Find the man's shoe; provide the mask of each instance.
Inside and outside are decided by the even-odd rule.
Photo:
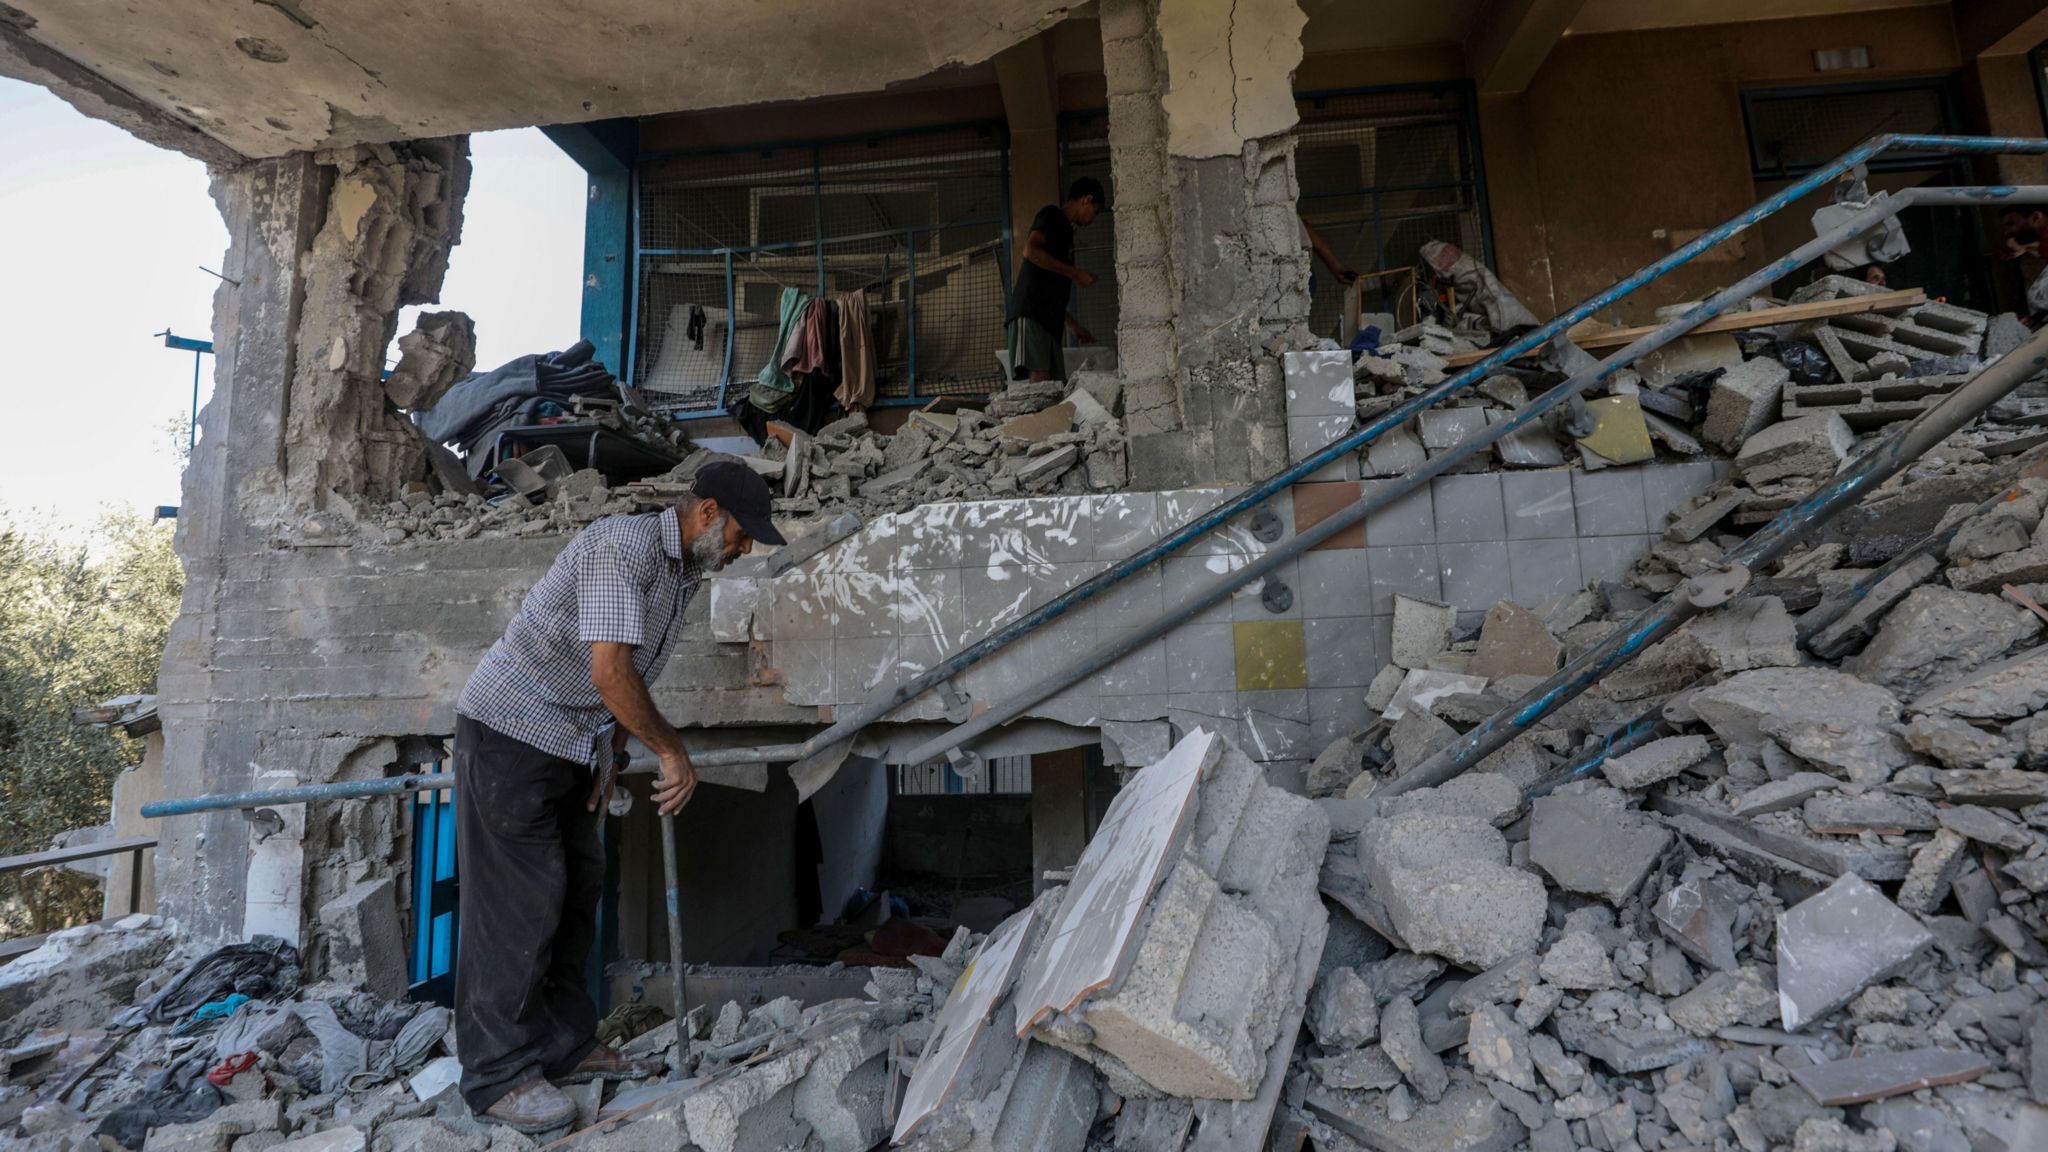
[[[626,1058],[609,1045],[599,1043],[575,1067],[557,1080],[563,1084],[579,1084],[594,1080],[621,1081],[642,1079],[659,1075],[663,1068],[652,1060]]]
[[[525,1135],[532,1136],[562,1128],[572,1123],[577,1117],[577,1104],[558,1088],[539,1075],[535,1075],[519,1084],[485,1111],[481,1119],[503,1125]]]

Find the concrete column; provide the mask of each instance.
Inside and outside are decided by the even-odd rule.
[[[250,787],[260,741],[252,726],[218,720],[213,671],[220,606],[233,598],[234,558],[261,553],[269,507],[282,488],[287,391],[297,365],[296,333],[304,297],[301,261],[321,220],[320,176],[310,154],[296,154],[217,173],[212,189],[231,236],[214,302],[215,388],[201,418],[203,433],[184,476],[175,543],[186,577],[180,616],[172,624],[158,683],[159,709],[164,728],[162,792],[174,797]],[[240,937],[249,825],[240,813],[215,813],[158,822],[158,912],[176,919],[201,942]]]
[[[1043,33],[997,54],[994,60],[1010,138],[1009,188],[1013,262],[1019,257],[1032,219],[1041,206],[1062,202],[1064,190],[1060,184],[1057,93],[1051,59],[1049,35]]]
[[[1284,397],[1278,352],[1306,343],[1308,255],[1298,227],[1291,130],[1296,120],[1292,83],[1305,17],[1293,0],[1104,0],[1101,11],[1112,167],[1117,193],[1117,264],[1121,291],[1118,339],[1134,485],[1155,488],[1259,478],[1287,462]]]
[[[1076,864],[1087,841],[1086,749],[1069,749],[1032,756],[1031,833],[1032,837],[1034,894],[1044,889],[1044,872],[1070,868]]]

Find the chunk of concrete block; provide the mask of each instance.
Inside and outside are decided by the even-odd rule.
[[[1427,669],[1430,660],[1448,647],[1451,633],[1456,623],[1456,609],[1447,604],[1396,594],[1393,601],[1391,661],[1394,665],[1412,670]]]
[[[1736,458],[1736,469],[1743,479],[1753,485],[1784,478],[1821,479],[1832,476],[1842,464],[1854,442],[1854,433],[1839,414],[1829,414],[1804,417],[1769,426],[1746,440]]]
[[[320,908],[319,916],[325,935],[329,978],[358,986],[385,1000],[403,1000],[409,987],[402,925],[398,915],[394,882],[387,877],[359,882]]]
[[[1885,617],[1876,634],[1863,651],[1843,663],[1843,670],[1906,697],[1914,695],[1973,671],[2041,632],[2043,623],[2029,611],[1993,595],[1928,584],[1915,588]]]
[[[2048,706],[2048,645],[2041,645],[1987,665],[1957,680],[1933,689],[1911,700],[1908,707],[1911,713],[1945,715],[1977,720],[2012,719],[2030,716]]]
[[[1784,386],[1790,379],[1789,370],[1780,362],[1767,356],[1758,356],[1726,369],[1710,386],[1706,416],[1701,428],[1701,437],[1726,452],[1735,453],[1750,438],[1775,420]]]
[[[1757,745],[1766,737],[1776,740],[1793,754],[1861,783],[1879,783],[1913,758],[1894,730],[1901,707],[1890,691],[1849,675],[1821,668],[1777,667],[1749,670],[1697,692],[1689,699],[1693,711],[1726,743]]]
[[[1803,807],[1807,801],[1819,795],[1837,790],[1842,782],[1835,777],[1815,772],[1798,772],[1779,780],[1769,781],[1745,792],[1737,798],[1733,811],[1736,816],[1756,816]]]
[[[1559,988],[1577,992],[1596,991],[1614,987],[1619,981],[1607,950],[1595,935],[1585,931],[1566,931],[1545,954],[1540,969],[1545,981]]]
[[[1381,1019],[1382,1048],[1414,1089],[1427,1102],[1434,1103],[1441,1100],[1449,1085],[1448,1073],[1441,1059],[1423,1043],[1418,1013],[1414,1002],[1404,997],[1397,997],[1386,1006]]]
[[[1480,637],[1470,665],[1470,674],[1491,680],[1512,675],[1547,677],[1558,669],[1563,647],[1549,632],[1540,614],[1508,601],[1503,601],[1488,610],[1481,627]]]
[[[1486,1004],[1472,1010],[1465,1051],[1474,1071],[1528,1092],[1538,1091],[1538,1085],[1530,1050],[1528,1033],[1494,1005]]]
[[[1372,1042],[1378,1036],[1378,1003],[1371,989],[1353,968],[1339,967],[1327,973],[1313,991],[1308,1016],[1309,1027],[1319,1043],[1327,1050],[1357,1048]]]
[[[1974,841],[1992,846],[2013,854],[2024,853],[2038,838],[2025,825],[2004,816],[1996,810],[1970,805],[1944,807],[1937,813],[1941,825]]]
[[[1718,971],[1711,973],[1690,991],[1668,1002],[1665,1011],[1679,1027],[1696,1036],[1708,1037],[1731,1025],[1762,1026],[1779,1013],[1777,992],[1754,967],[1745,967],[1732,971]]]
[[[1712,750],[1705,736],[1692,735],[1661,738],[1624,754],[1606,757],[1601,769],[1609,782],[1617,787],[1632,790],[1642,789],[1676,776],[1704,759]]]
[[[1871,984],[1890,978],[1918,958],[1935,941],[1931,933],[1864,879],[1851,873],[1778,917],[1777,932],[1778,986],[1783,1027],[1795,1032],[1840,1007]]]
[[[1565,890],[1595,896],[1618,906],[1628,900],[1673,842],[1672,833],[1641,813],[1626,808],[1618,792],[1606,798],[1596,795],[1554,793],[1539,799],[1532,804],[1529,858]]]
[[[1542,934],[1549,902],[1541,879],[1509,865],[1506,838],[1483,817],[1428,810],[1412,810],[1377,820],[1359,848],[1363,867],[1396,932],[1414,951],[1436,955],[1475,969],[1486,969],[1517,953],[1534,949]]]
[[[1948,897],[1951,887],[1967,858],[1968,839],[1959,832],[1944,828],[1936,831],[1934,835],[1915,850],[1907,874],[1899,889],[1898,904],[1905,911],[1923,916],[1930,915]]]

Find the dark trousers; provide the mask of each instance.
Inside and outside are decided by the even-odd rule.
[[[473,1111],[487,1109],[535,1069],[552,1078],[571,1070],[595,1045],[596,1008],[587,991],[587,963],[595,940],[604,869],[596,816],[585,808],[593,784],[590,766],[558,758],[458,714],[455,753],[460,930],[455,991],[455,1024],[462,1067],[461,1092]]]

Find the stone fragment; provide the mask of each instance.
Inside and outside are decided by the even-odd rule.
[[[1378,1006],[1372,991],[1352,967],[1339,967],[1326,974],[1312,992],[1308,1020],[1310,1028],[1319,1043],[1326,1049],[1356,1048],[1374,1040],[1378,1033]]]
[[[1975,1053],[1928,1047],[1904,1051],[1846,1058],[1823,1064],[1789,1068],[1792,1078],[1822,1105],[1835,1106],[1864,1103],[1935,1086],[1953,1084],[1973,1079],[1990,1069],[1989,1062]]]
[[[1671,778],[1703,760],[1713,750],[1705,736],[1691,735],[1660,738],[1619,756],[1610,756],[1603,762],[1602,770],[1609,782],[1620,788],[1638,790]]]
[[[1855,435],[1839,414],[1828,414],[1809,416],[1772,425],[1746,439],[1736,457],[1736,469],[1745,481],[1753,485],[1789,477],[1819,479],[1832,476],[1846,457]]]
[[[1514,1086],[1526,1092],[1537,1091],[1537,1082],[1529,1047],[1529,1035],[1497,1007],[1488,1003],[1471,1012],[1465,1051],[1474,1071]]]
[[[1884,619],[1876,635],[1860,653],[1843,663],[1843,670],[1907,697],[1967,674],[2041,632],[2042,622],[2029,611],[1995,596],[1929,584],[1914,589]]]
[[[1417,1093],[1427,1102],[1435,1103],[1442,1099],[1449,1085],[1448,1074],[1440,1058],[1423,1043],[1419,1019],[1414,1002],[1399,996],[1387,1005],[1381,1020],[1381,1047]]]
[[[1484,1005],[1499,1004],[1515,1000],[1539,979],[1540,958],[1534,952],[1523,952],[1509,958],[1466,981],[1446,1002],[1447,1009],[1454,1013],[1468,1013]]]
[[[1791,1152],[1895,1152],[1897,1145],[1896,1138],[1886,1131],[1861,1132],[1847,1127],[1842,1121],[1829,1118],[1811,1118],[1801,1123],[1795,1134]]]
[[[2028,1092],[2036,1104],[2048,1105],[2048,1004],[2033,1008],[2028,1016],[2025,1039],[2026,1061],[2023,1071]]]
[[[1447,649],[1456,620],[1456,610],[1449,605],[1396,594],[1393,605],[1391,655],[1390,660],[1396,666],[1412,670],[1426,669],[1431,658]]]
[[[475,333],[472,318],[458,310],[419,313],[413,331],[398,339],[399,361],[383,382],[386,394],[398,408],[409,410],[431,410],[452,386],[471,373],[475,365]]]
[[[1416,789],[1392,798],[1386,802],[1385,815],[1414,811],[1428,811],[1481,818],[1499,829],[1513,823],[1521,813],[1524,799],[1521,788],[1513,781],[1494,773],[1475,770],[1460,775],[1440,786]]]
[[[1370,837],[1361,843],[1361,861],[1374,893],[1380,899],[1396,932],[1414,951],[1433,954],[1475,969],[1485,969],[1519,952],[1533,949],[1542,932],[1549,901],[1541,879],[1509,865],[1506,839],[1484,818],[1424,809],[1406,811],[1376,820]]]
[[[1340,736],[1319,753],[1308,770],[1306,784],[1309,795],[1313,797],[1341,795],[1364,768],[1364,748],[1361,740],[1348,736]]]
[[[384,1000],[404,1000],[409,984],[406,951],[393,881],[388,877],[359,882],[320,908],[319,917],[327,941],[329,977],[361,987]]]
[[[1565,933],[1545,954],[1540,969],[1543,978],[1549,983],[1570,991],[1595,991],[1614,987],[1618,981],[1608,951],[1593,934],[1582,931]]]
[[[1665,1010],[1675,1024],[1694,1035],[1708,1037],[1733,1024],[1760,1026],[1771,1020],[1778,1010],[1777,993],[1753,966],[1732,971],[1717,971],[1710,974],[1691,991],[1669,1002]]]
[[[2024,548],[2029,544],[2032,534],[2028,526],[2015,516],[2000,510],[1973,519],[1963,525],[1951,539],[1945,550],[1950,561],[1983,560]]]
[[[1743,793],[1732,807],[1737,816],[1753,816],[1800,808],[1815,796],[1837,790],[1842,782],[1836,778],[1822,773],[1798,772],[1779,780],[1769,781]]]
[[[1901,734],[1911,749],[1933,757],[1949,769],[1960,770],[1978,769],[1995,759],[2014,757],[2014,743],[2003,735],[1983,730],[1965,721],[1949,716],[1923,715],[1916,717],[1901,728]],[[2030,772],[2017,775],[2040,779]],[[2048,800],[2048,790],[2039,798]],[[2024,803],[2009,806],[2023,807]]]
[[[1726,743],[1757,745],[1768,736],[1796,755],[1862,783],[1880,782],[1913,759],[1893,729],[1900,715],[1899,703],[1887,690],[1842,673],[1819,668],[1786,667],[1749,670],[1691,695],[1689,706]]]
[[[1841,1006],[1867,986],[1895,975],[1933,944],[1933,936],[1912,917],[1887,900],[1877,888],[1852,873],[1777,917],[1778,983],[1782,1024],[1794,1032]]]
[[[1557,670],[1563,647],[1548,632],[1541,615],[1508,601],[1502,601],[1487,611],[1470,667],[1470,674],[1491,680],[1512,675],[1547,677]]]
[[[2032,715],[2048,706],[2048,645],[2042,645],[1986,665],[1956,681],[1943,684],[1913,699],[1907,707],[1911,713],[1955,716],[1970,719],[2014,719]]]
[[[1610,793],[1612,801],[1597,795],[1557,793],[1541,798],[1531,806],[1530,859],[1565,890],[1597,896],[1617,906],[1627,901],[1672,843],[1672,834],[1648,817],[1623,806],[1619,793]]]
[[[1595,1023],[1581,1013],[1562,1015],[1554,1022],[1559,1040],[1565,1048],[1591,1056],[1617,1073],[1632,1074],[1663,1068],[1702,1057],[1713,1050],[1708,1042],[1672,1031],[1660,1032],[1650,1027],[1633,1028]]]
[[[1407,710],[1394,724],[1388,738],[1393,764],[1398,774],[1410,771],[1457,737],[1456,729],[1430,712],[1417,708]]]
[[[1941,808],[1939,815],[1941,825],[1970,839],[2014,853],[2023,852],[2033,844],[2035,837],[2026,827],[2008,819],[1995,810],[1972,805]]]
[[[1852,835],[1867,830],[1895,833],[1906,831],[1931,831],[1940,826],[1937,814],[1931,802],[1916,797],[1869,793],[1858,795],[1831,793],[1810,798],[1803,807],[1802,816],[1807,826],[1816,832],[1833,835]]]
[[[1034,443],[1046,440],[1055,435],[1072,431],[1076,417],[1076,406],[1070,401],[1063,401],[1046,407],[1034,413],[1010,419],[998,425],[995,431],[998,437],[1023,440]]]
[[[1694,986],[1691,968],[1679,950],[1661,942],[1652,945],[1650,958],[1644,966],[1643,982],[1654,994],[1668,998],[1682,995]]]
[[[1700,430],[1701,437],[1726,452],[1735,454],[1752,435],[1762,430],[1777,418],[1780,397],[1790,377],[1789,370],[1780,362],[1767,356],[1758,356],[1726,369],[1711,384],[1706,407],[1706,416]]]
[[[1895,1134],[1901,1152],[1973,1152],[1969,1141],[1952,1118],[1942,1109],[1907,1098],[1893,1097],[1864,1106],[1860,1111],[1864,1121],[1874,1128]]]
[[[1309,1063],[1319,1081],[1327,1087],[1343,1090],[1367,1090],[1384,1091],[1401,1083],[1403,1078],[1399,1069],[1379,1046],[1373,1045],[1313,1059]]]
[[[1924,553],[1913,558],[1900,568],[1876,583],[1841,616],[1808,640],[1807,647],[1815,655],[1824,659],[1835,660],[1854,652],[1874,634],[1886,612],[1915,588],[1933,577],[1941,568],[1939,560]]]
[[[1934,772],[1934,782],[1942,791],[1946,799],[1953,803],[2016,809],[2021,809],[2048,802],[2048,773],[2012,768],[1991,769],[1955,769]],[[1929,716],[1916,719],[1916,724],[1936,719]]]
[[[1565,1052],[1557,1040],[1548,1034],[1538,1032],[1529,1035],[1529,1048],[1532,1064],[1553,1093],[1561,1097],[1577,1093],[1585,1078],[1587,1070],[1582,1062]]]
[[[1307,1108],[1334,1129],[1340,1138],[1373,1150],[1429,1150],[1433,1152],[1515,1152],[1523,1146],[1528,1134],[1515,1115],[1469,1077],[1460,1077],[1437,1102],[1417,1106],[1401,1087],[1376,1100],[1367,1094],[1348,1094],[1313,1088],[1306,1097]]]

